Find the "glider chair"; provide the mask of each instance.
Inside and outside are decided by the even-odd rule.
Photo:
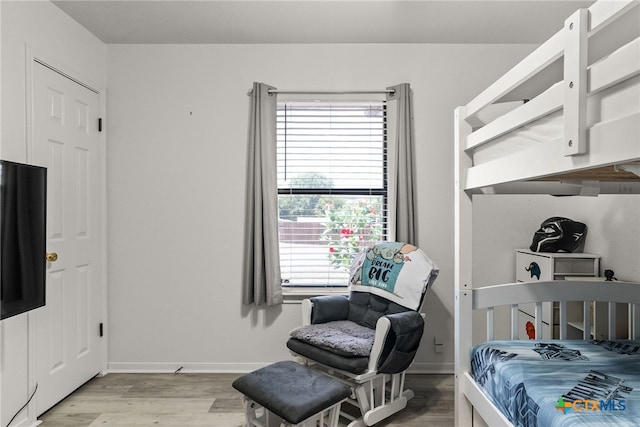
[[[433,283],[438,274],[438,268],[424,252],[414,246],[396,242],[383,242],[361,252],[354,261],[350,271],[349,296],[337,295],[315,297],[302,301],[303,326],[292,331],[286,346],[308,366],[323,371],[351,386],[351,395],[347,402],[356,407],[355,411],[344,411],[340,414],[350,420],[349,427],[370,426],[403,409],[414,395],[412,391],[404,388],[405,372],[414,360],[424,329],[424,317],[419,312],[427,290]]]

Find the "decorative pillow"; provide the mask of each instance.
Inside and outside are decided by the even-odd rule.
[[[397,242],[381,242],[370,248],[364,250],[356,256],[352,265],[350,277],[350,291],[369,292],[394,302],[411,310],[418,310],[421,305],[425,292],[434,282],[438,274],[439,270],[435,263],[421,250],[413,245]]]
[[[318,324],[310,325],[298,328],[292,331],[290,335],[294,338],[312,345],[331,351],[336,354],[343,356],[360,357],[367,357],[370,355],[375,336],[375,330],[369,328],[347,320],[341,320]]]

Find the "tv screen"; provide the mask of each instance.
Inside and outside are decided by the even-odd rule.
[[[46,201],[47,175],[46,168],[0,160],[0,304],[1,320],[45,305],[46,229]]]

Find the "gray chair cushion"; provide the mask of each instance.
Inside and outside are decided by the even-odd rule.
[[[349,309],[347,319],[364,326],[375,329],[378,319],[384,315],[408,311],[408,309],[379,296],[364,292],[354,292],[350,293],[348,300],[349,304]]]
[[[297,354],[324,365],[328,366],[355,374],[362,374],[368,370],[369,358],[365,357],[341,356],[325,349],[303,342],[294,338],[290,338],[286,344],[288,348]]]
[[[316,324],[340,320],[346,320],[348,316],[349,306],[349,302],[346,296],[340,295],[328,295],[326,296],[319,296],[310,298],[313,304],[311,323]]]
[[[348,320],[338,320],[324,323],[309,325],[294,329],[290,334],[290,336],[306,343],[332,351],[338,355],[347,356],[364,356],[368,357],[371,353],[375,336],[375,330],[358,324]]]
[[[343,400],[350,395],[350,387],[323,373],[311,369],[292,361],[285,361],[275,363],[245,375],[235,380],[232,384],[234,388],[268,410],[292,424],[297,424]]]
[[[383,351],[376,368],[382,373],[395,373],[406,369],[414,359],[424,329],[424,322],[419,313],[371,293],[352,291],[348,298],[341,296],[324,296],[311,298],[313,305],[311,320],[312,324],[324,324],[345,319],[375,331],[376,323],[381,316],[388,316],[392,326],[391,330],[384,344]],[[295,353],[324,365],[356,374],[367,372],[369,365],[368,357],[358,354],[350,354],[343,348],[337,351],[332,348],[337,346],[315,343],[311,340],[298,337],[291,337],[287,343],[288,348]]]

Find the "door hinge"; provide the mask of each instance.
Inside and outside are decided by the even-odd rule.
[[[102,118],[98,118],[98,131],[101,132],[102,132],[102,120],[103,120]]]
[[[101,323],[103,322],[99,323],[99,336],[102,337],[103,337],[104,328],[103,327],[103,323]]]

